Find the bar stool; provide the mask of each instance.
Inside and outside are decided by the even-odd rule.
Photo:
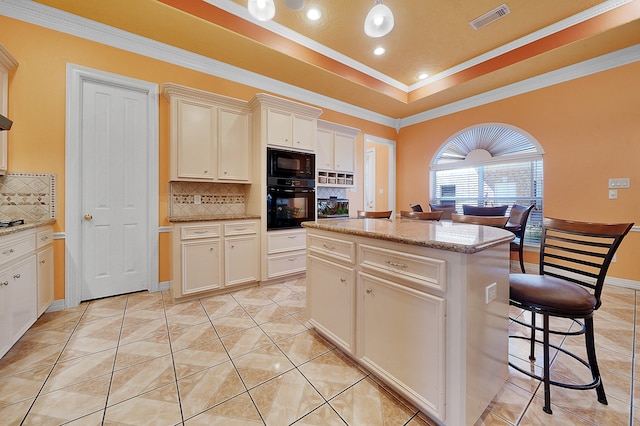
[[[632,227],[633,223],[608,224],[581,222],[549,218],[544,218],[540,255],[539,274],[510,274],[510,305],[531,312],[531,321],[527,322],[513,318],[509,319],[530,329],[530,337],[510,334],[510,338],[530,340],[529,360],[535,360],[534,350],[536,342],[543,345],[543,370],[542,377],[509,361],[511,367],[544,383],[544,412],[552,414],[550,399],[550,385],[573,389],[596,389],[598,401],[607,405],[606,395],[598,367],[595,348],[593,314],[601,305],[600,297],[609,265],[622,240]],[[550,369],[549,348],[553,348],[575,359],[590,369],[592,381],[584,384],[568,383],[551,380]],[[561,347],[550,343],[550,334],[566,335],[584,335],[587,355],[587,361]],[[576,331],[550,330],[550,317],[569,318],[581,328]],[[536,327],[536,313],[543,317],[543,328]],[[543,341],[535,339],[536,331],[543,331]]]
[[[459,223],[466,223],[480,225],[491,226],[503,228],[507,224],[508,217],[504,216],[484,216],[466,215],[462,215],[454,213],[452,216],[452,221]]]
[[[439,221],[443,215],[442,211],[433,212],[413,211],[401,211],[400,214],[403,219],[429,220]]]

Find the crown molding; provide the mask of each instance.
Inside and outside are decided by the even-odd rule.
[[[404,118],[400,119],[400,128],[426,121],[476,107],[551,86],[636,62],[640,61],[640,45],[636,45],[626,48],[556,70],[471,97]]]
[[[399,130],[404,127],[507,98],[634,62],[640,59],[640,46],[635,46],[605,55],[462,100],[404,118],[394,118],[280,81],[209,58],[112,27],[31,1],[23,0],[0,0],[0,14],[15,19],[155,59],[242,84],[292,99],[296,99],[314,105]],[[629,2],[631,0],[610,0],[603,3],[601,13]],[[590,13],[598,13],[592,8]]]

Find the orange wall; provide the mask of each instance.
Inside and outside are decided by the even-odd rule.
[[[65,116],[66,94],[66,64],[70,63],[160,84],[171,82],[248,101],[260,90],[247,86],[75,37],[5,17],[0,15],[0,42],[20,64],[9,74],[9,94],[8,115],[15,122],[8,136],[8,162],[10,171],[55,173],[57,177],[57,200],[58,216],[53,232],[65,232]],[[159,226],[168,226],[169,134],[169,103],[161,96],[159,102]],[[357,138],[357,173],[361,176],[362,170],[363,133],[369,133],[391,138],[396,134],[394,129],[332,111],[324,111],[322,119],[362,129]],[[159,239],[159,282],[171,281],[171,234],[161,233]],[[64,241],[57,240],[55,246],[55,299],[64,299],[64,254],[65,250]],[[354,200],[354,209],[362,207],[362,191],[360,183],[357,191],[348,195]]]
[[[516,126],[531,134],[544,147],[544,214],[548,216],[587,221],[618,222],[634,222],[640,226],[640,78],[640,62],[575,80],[403,128],[400,132],[397,147],[398,170],[397,181],[397,206],[404,206],[411,202],[428,203],[429,195],[428,167],[434,154],[449,137],[468,126],[488,122],[500,122]],[[640,281],[640,232],[630,232],[618,251],[617,260],[610,268],[609,276]],[[608,178],[630,177],[631,188],[618,190],[618,200],[608,200]],[[529,252],[527,261],[536,263],[538,258]]]

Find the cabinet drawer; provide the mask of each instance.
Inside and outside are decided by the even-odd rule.
[[[237,235],[253,234],[257,233],[257,222],[240,222],[236,223],[224,223],[224,236]]]
[[[220,229],[220,224],[209,224],[207,225],[188,225],[182,226],[181,231],[181,239],[184,240],[204,238],[219,237],[221,228]]]
[[[348,262],[352,264],[355,263],[355,243],[353,242],[315,235],[309,235],[309,249],[324,256]]]
[[[360,244],[360,264],[362,269],[376,275],[381,275],[394,280],[401,280],[413,287],[419,290],[427,291],[432,290],[446,291],[446,261],[407,253],[401,253],[396,251]]]
[[[302,250],[280,255],[268,256],[267,263],[268,261],[268,277],[272,278],[284,275],[300,272],[304,272],[306,269],[306,251]]]
[[[34,252],[36,247],[34,234],[32,233],[26,236],[11,239],[0,244],[0,264],[17,259],[22,256]]]
[[[303,228],[303,230],[287,231],[273,231],[267,233],[268,247],[268,254],[304,249],[306,248],[305,231]]]
[[[46,229],[48,230],[43,230],[37,233],[36,236],[36,249],[39,249],[52,243],[53,239],[53,230],[51,229]]]

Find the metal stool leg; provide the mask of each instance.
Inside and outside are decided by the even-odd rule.
[[[596,389],[598,401],[608,406],[608,403],[600,374],[596,356],[594,334],[593,317],[585,318],[585,325],[586,329],[585,334],[586,348],[588,360],[592,374],[594,380],[598,379],[600,382]]]
[[[545,314],[543,316],[543,352],[544,350],[543,358],[544,370],[543,374],[544,388],[544,394],[545,404],[542,410],[548,414],[552,414],[550,402],[550,374],[549,345],[550,341],[549,334],[549,315]]]
[[[529,358],[531,361],[535,361],[535,345],[536,339],[535,341],[536,329],[536,315],[534,311],[530,311],[532,316],[531,319],[531,331],[530,350],[530,354]]]

